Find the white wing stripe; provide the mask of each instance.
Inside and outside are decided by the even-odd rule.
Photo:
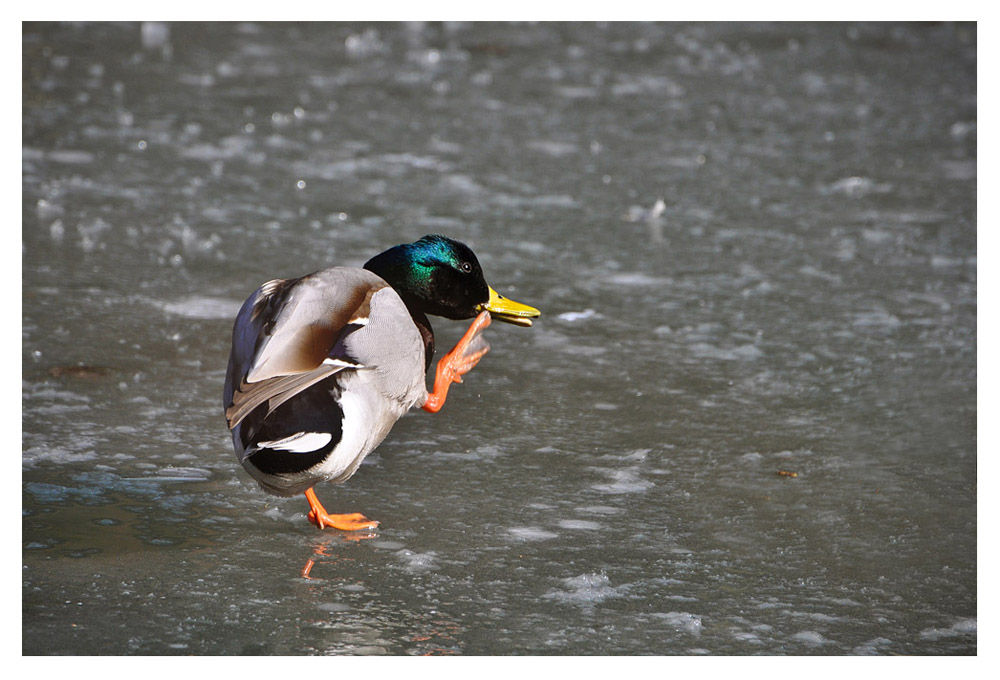
[[[294,453],[306,453],[315,451],[327,445],[332,439],[332,434],[323,432],[300,432],[278,440],[260,442],[256,443],[258,447],[287,451]]]
[[[324,359],[322,363],[326,365],[333,366],[340,368],[350,368],[354,369],[365,368],[361,364],[347,360],[329,357]]]

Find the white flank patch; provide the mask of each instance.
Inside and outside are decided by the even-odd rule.
[[[340,399],[340,405],[343,412],[342,436],[340,440],[322,464],[321,470],[330,480],[335,480],[345,473],[352,472],[362,458],[381,442],[391,426],[401,414],[390,410],[388,401],[372,393],[370,387],[354,374],[345,384]]]
[[[263,448],[268,448],[274,450],[282,450],[294,453],[306,453],[318,450],[329,443],[332,439],[332,434],[323,432],[300,432],[283,439],[263,442],[259,442],[257,446]]]
[[[345,389],[341,394],[340,405],[343,412],[342,438],[327,459],[326,464],[338,468],[338,473],[348,468],[359,455],[368,453],[368,436],[372,423],[368,422],[371,415],[366,408],[370,405],[366,400],[349,389]]]

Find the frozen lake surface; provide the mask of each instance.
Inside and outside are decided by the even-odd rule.
[[[977,237],[976,25],[385,24],[381,25],[23,25],[22,649],[25,654],[973,654],[977,652]],[[304,498],[278,499],[261,493],[235,460],[222,414],[221,395],[233,317],[244,298],[265,280],[362,262],[389,246],[436,231],[471,244],[495,288],[544,312],[531,330],[496,324],[488,332],[493,349],[437,415],[407,415],[347,485],[316,488],[330,511],[362,511],[382,525],[364,541],[308,524]],[[450,347],[467,324],[436,320],[439,348]]]

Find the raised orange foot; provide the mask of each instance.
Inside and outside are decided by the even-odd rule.
[[[483,311],[476,318],[454,348],[441,359],[437,366],[433,391],[429,395],[422,408],[429,412],[438,412],[444,405],[449,387],[453,383],[462,383],[462,375],[469,372],[490,349],[489,344],[482,340],[478,342],[479,336],[491,323],[491,317],[489,311]]]

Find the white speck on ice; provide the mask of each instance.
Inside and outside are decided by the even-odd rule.
[[[927,639],[934,640],[946,637],[951,637],[963,635],[977,635],[977,618],[960,620],[948,628],[934,628],[921,631],[920,636],[923,639]]]
[[[563,579],[564,590],[553,591],[542,596],[545,598],[586,605],[592,605],[611,597],[618,597],[624,594],[627,586],[614,587],[610,585],[610,580],[604,572],[598,573],[585,574],[575,577]]]
[[[879,637],[871,640],[863,644],[856,647],[852,650],[851,654],[856,656],[861,655],[880,655],[885,653],[884,648],[892,644],[892,641],[886,638]]]
[[[793,635],[791,639],[811,645],[820,645],[832,642],[816,631],[801,631]]]
[[[229,319],[234,318],[240,307],[241,303],[229,299],[204,296],[194,296],[175,301],[159,303],[160,307],[166,312],[187,318],[200,319]]]
[[[593,319],[602,317],[601,315],[592,309],[589,308],[583,311],[577,311],[565,312],[556,316],[560,320],[570,322],[574,322]]]
[[[558,537],[558,534],[541,529],[537,527],[514,527],[508,531],[519,539],[532,541],[537,540],[545,540]]]
[[[591,530],[600,529],[601,525],[599,523],[585,520],[563,520],[558,523],[560,527],[568,529],[574,529]]]
[[[407,570],[412,571],[425,571],[435,568],[436,555],[433,551],[426,553],[416,553],[407,549],[398,551],[397,556],[406,563]]]
[[[616,494],[638,492],[643,492],[655,485],[651,482],[640,479],[638,471],[634,468],[629,469],[613,470],[600,470],[611,477],[613,481],[609,483],[594,485],[593,488],[601,492]]]
[[[677,629],[691,634],[697,636],[701,634],[702,626],[702,620],[700,616],[684,612],[669,612],[667,613],[655,613],[654,616],[662,619],[671,626]]]

